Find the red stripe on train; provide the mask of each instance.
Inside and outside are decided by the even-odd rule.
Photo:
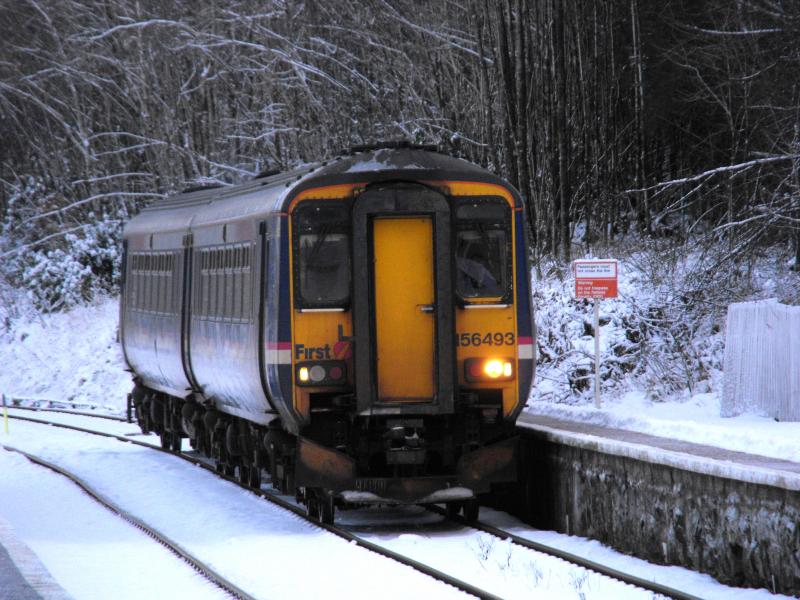
[[[291,342],[266,342],[267,349],[274,350],[291,350]]]

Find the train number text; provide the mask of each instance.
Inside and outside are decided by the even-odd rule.
[[[491,345],[497,346],[502,345],[514,345],[515,341],[515,335],[511,332],[504,333],[498,332],[480,333],[476,332],[474,333],[458,333],[456,337],[456,345],[460,347],[474,346]]]

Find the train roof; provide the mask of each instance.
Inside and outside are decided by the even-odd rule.
[[[409,178],[426,180],[477,181],[501,185],[511,190],[517,202],[521,202],[519,195],[507,182],[484,168],[462,159],[432,151],[426,148],[403,146],[362,150],[324,162],[304,165],[293,170],[256,178],[242,184],[192,190],[159,199],[145,208],[125,226],[124,237],[157,231],[182,231],[194,226],[220,222],[253,214],[266,214],[286,211],[292,198],[305,189],[327,185],[354,183],[371,183]]]

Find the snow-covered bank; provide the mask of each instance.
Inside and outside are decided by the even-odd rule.
[[[722,248],[684,253],[665,245],[641,245],[626,254],[622,248],[613,256],[619,259],[619,297],[601,301],[600,318],[602,408],[594,409],[594,330],[591,301],[575,299],[574,280],[567,270],[555,269],[534,284],[534,299],[538,329],[536,377],[526,412],[596,424],[744,452],[800,462],[800,423],[778,421],[753,413],[722,419],[720,407],[725,343],[725,316],[729,303],[770,298],[795,305],[800,297],[800,274],[790,269],[791,259],[783,248],[768,248],[748,264],[728,263]]]
[[[545,401],[529,402],[526,412],[633,431],[774,458],[800,462],[800,422],[777,422],[770,418],[751,414],[746,414],[731,418],[720,417],[719,394],[715,392],[694,395],[688,400],[678,399],[653,402],[642,392],[628,392],[617,396],[605,397],[601,408],[597,409],[591,404],[573,405],[559,404]]]
[[[90,305],[77,307],[67,312],[46,314],[9,321],[5,332],[0,332],[0,392],[12,397],[36,398],[106,406],[113,412],[120,412],[125,409],[127,395],[131,387],[130,375],[126,372],[120,345],[117,341],[118,297],[101,299]]]

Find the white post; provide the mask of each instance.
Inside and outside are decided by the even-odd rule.
[[[3,424],[4,434],[7,435],[9,434],[8,419],[8,415],[6,401],[6,397],[3,392],[0,396],[2,400],[3,416]]]
[[[595,396],[595,405],[598,410],[601,406],[600,389],[600,331],[599,314],[600,298],[594,298],[594,315],[595,361],[595,384],[594,388]]]

